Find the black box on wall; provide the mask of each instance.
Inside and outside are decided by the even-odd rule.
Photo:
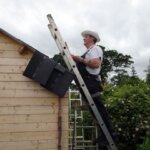
[[[32,79],[35,81],[39,82],[42,86],[52,92],[53,92],[59,96],[62,97],[64,96],[69,87],[69,86],[74,78],[74,74],[70,72],[65,68],[64,67],[53,60],[49,58],[49,57],[38,51],[35,51],[30,61],[23,74],[23,75]]]

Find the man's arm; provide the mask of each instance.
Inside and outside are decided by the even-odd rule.
[[[101,65],[101,61],[100,58],[95,58],[91,59],[83,58],[79,56],[71,55],[73,59],[75,62],[79,62],[84,64],[89,67],[93,68],[97,68]]]
[[[86,59],[87,58],[83,59],[83,63],[87,66],[91,68],[97,68],[101,65],[101,61],[100,58]]]

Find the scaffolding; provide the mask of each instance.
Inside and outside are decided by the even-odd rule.
[[[85,118],[86,119],[84,114],[87,113],[89,116],[90,114],[88,109],[89,108],[85,109],[86,108],[83,101],[82,102],[82,97],[79,91],[77,90],[71,90],[70,88],[69,93],[69,150],[98,150],[98,146],[92,144],[94,139],[97,137],[97,128],[94,122],[95,121],[93,121],[89,123],[84,123]]]

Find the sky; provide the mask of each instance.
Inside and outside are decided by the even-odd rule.
[[[80,55],[85,52],[85,46],[84,48],[81,32],[85,30],[92,30],[98,32],[101,39],[99,44],[105,46],[107,49],[116,50],[120,53],[131,56],[134,62],[134,66],[138,76],[143,79],[145,78],[145,74],[144,70],[146,70],[149,64],[150,54],[150,0],[0,0],[0,27],[8,32],[14,36],[22,40],[33,47],[42,52],[52,57],[60,52],[59,51],[54,41],[48,28],[48,24],[47,13],[52,15],[63,38],[67,42],[69,49],[73,54]]]

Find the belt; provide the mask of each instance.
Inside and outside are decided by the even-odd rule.
[[[101,81],[101,79],[100,75],[94,75],[90,74],[86,76],[88,77],[91,78],[89,77],[96,79],[97,81]]]
[[[97,75],[88,74],[87,76],[90,77],[97,78]]]

